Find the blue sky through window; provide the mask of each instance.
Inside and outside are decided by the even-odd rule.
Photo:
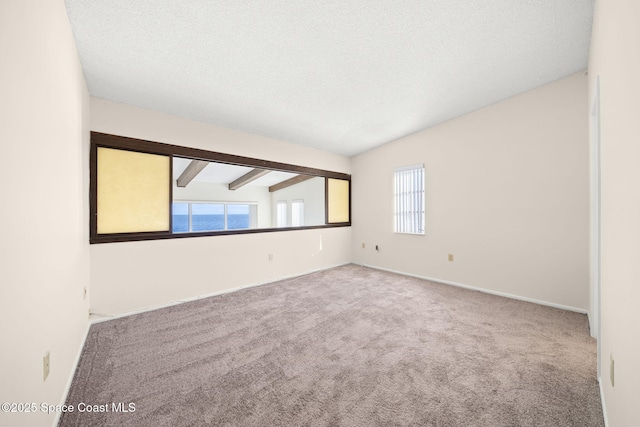
[[[193,203],[192,206],[192,215],[224,215],[224,204],[215,204]]]

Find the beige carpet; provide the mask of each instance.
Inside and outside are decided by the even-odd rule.
[[[588,333],[587,316],[352,265],[93,325],[90,331],[68,398],[68,404],[106,405],[108,412],[75,412],[62,414],[60,426],[482,426],[493,427],[506,426],[604,426],[596,378],[596,345]],[[134,404],[135,412],[114,412],[112,403]]]

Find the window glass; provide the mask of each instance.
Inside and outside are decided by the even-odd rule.
[[[287,202],[285,201],[278,201],[276,207],[276,226],[279,227],[286,227],[287,225]]]
[[[192,220],[192,227],[191,231],[204,231],[225,230],[225,208],[224,204],[193,203],[191,204]]]
[[[254,228],[256,223],[257,210],[257,206],[250,204],[224,203],[182,202],[175,202],[172,206],[173,232],[176,233],[210,231],[231,230],[236,230]]]
[[[424,164],[416,165],[398,168],[394,172],[394,197],[395,201],[394,205],[395,209],[394,230],[396,233],[417,234],[425,234],[425,206],[424,198],[425,194],[424,185]]]
[[[304,225],[304,200],[293,200],[292,203],[292,212],[291,225],[295,227]]]
[[[187,232],[190,230],[189,221],[189,204],[185,203],[173,203],[172,208],[172,232]]]
[[[251,216],[250,205],[246,204],[227,204],[227,229],[233,230],[234,229],[245,229],[250,228],[251,224]]]

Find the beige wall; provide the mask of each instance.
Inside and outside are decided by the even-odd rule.
[[[383,146],[353,158],[353,258],[355,262],[461,284],[581,310],[588,308],[588,215],[589,211],[588,132],[586,77],[579,73]],[[424,162],[426,169],[426,236],[393,234],[393,168]],[[447,254],[454,254],[454,262],[448,262]]]
[[[609,425],[613,427],[629,427],[638,425],[640,417],[640,318],[637,307],[640,295],[640,192],[637,187],[640,182],[640,105],[640,2],[628,0],[596,1],[589,70],[589,86],[592,97],[597,75],[600,79],[601,197],[601,314],[602,384]],[[609,365],[611,355],[615,361],[615,388],[609,379]]]
[[[88,149],[89,99],[63,1],[0,1],[0,141],[2,145],[2,165],[0,172],[2,187],[2,206],[0,210],[0,222],[3,226],[0,248],[2,263],[0,270],[0,402],[26,402],[60,404],[63,400],[87,329],[89,300],[84,298],[84,288],[89,285],[88,201]],[[16,414],[0,412],[0,426],[51,426],[56,416],[38,413]],[[43,382],[42,357],[50,351],[50,376]]]
[[[345,228],[291,231],[229,236],[221,236],[139,242],[100,244],[91,246],[92,312],[100,314],[118,314],[277,279],[350,262],[351,229]],[[221,152],[346,173],[350,173],[350,158],[263,137],[99,99],[91,98],[91,130]],[[273,260],[269,262],[269,254],[273,254]]]

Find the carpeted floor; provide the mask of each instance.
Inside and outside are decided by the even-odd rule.
[[[596,378],[596,345],[588,332],[587,316],[353,265],[348,265],[314,274],[92,325],[67,401],[77,409],[60,417],[60,426],[465,426],[528,426],[604,426]],[[129,412],[114,412],[120,402]]]

